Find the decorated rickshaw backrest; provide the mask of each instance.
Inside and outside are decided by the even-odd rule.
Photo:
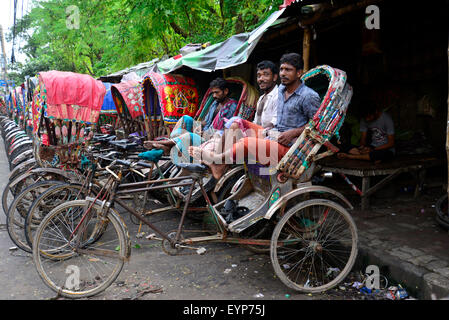
[[[107,114],[105,115],[113,114],[117,114],[117,112],[111,92],[111,88],[112,84],[104,82],[103,85],[105,86],[106,92],[101,109],[100,115],[101,114]]]
[[[133,120],[144,115],[143,110],[143,98],[141,90],[141,86],[139,82],[134,80],[130,80],[111,85],[111,92],[113,97],[117,112],[120,114],[129,114]]]
[[[339,139],[339,131],[344,121],[347,111],[347,109],[352,97],[352,88],[347,82],[347,77],[344,71],[326,65],[322,65],[312,69],[303,75],[302,80],[308,86],[317,91],[321,99],[321,104],[318,110],[308,124],[301,135],[277,165],[277,169],[286,177],[292,177],[295,179],[299,179],[305,170],[309,169],[312,163],[317,160],[335,153],[338,149],[328,141],[335,136]],[[322,146],[328,147],[328,151],[317,154]]]
[[[199,101],[198,90],[193,79],[182,75],[170,74],[160,74],[153,72],[149,72],[144,77],[142,83],[142,88],[144,99],[144,110],[147,116],[156,116],[162,114],[164,122],[169,125],[174,125],[182,116],[186,115],[194,117],[198,109]]]
[[[252,121],[254,117],[259,96],[258,92],[253,86],[243,79],[239,77],[229,77],[224,79],[232,86],[231,91],[231,95],[236,95],[236,90],[234,88],[238,87],[239,96],[237,97],[238,101],[237,107],[234,116],[238,116],[243,119],[247,120]],[[211,88],[209,88],[205,94],[202,101],[199,109],[195,117],[198,120],[203,120],[207,113],[214,100],[211,93]]]

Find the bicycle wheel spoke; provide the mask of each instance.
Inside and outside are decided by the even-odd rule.
[[[123,265],[126,247],[124,240],[123,226],[120,226],[120,220],[109,214],[104,218],[103,209],[96,205],[91,208],[91,212],[85,217],[87,206],[87,202],[83,200],[74,200],[60,205],[50,212],[44,219],[36,232],[36,242],[33,249],[33,254],[39,274],[46,284],[55,291],[60,291],[64,295],[72,297],[88,296],[105,289],[118,275]]]
[[[350,270],[347,266],[352,267],[355,260],[356,248],[356,230],[355,225],[349,215],[338,205],[327,200],[316,199],[303,202],[293,207],[283,216],[274,230],[271,242],[271,259],[276,272],[281,280],[290,287],[300,291],[313,292],[322,291],[336,285]],[[284,245],[277,245],[279,243]]]

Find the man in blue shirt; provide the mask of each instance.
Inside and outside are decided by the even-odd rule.
[[[198,148],[190,148],[189,152],[194,158],[206,160],[210,167],[215,178],[220,178],[226,171],[229,159],[230,157],[234,163],[243,155],[246,162],[249,157],[255,158],[258,163],[266,165],[272,165],[278,163],[287,152],[289,148],[301,134],[309,121],[315,115],[322,101],[316,92],[305,85],[301,80],[303,73],[303,63],[301,55],[294,53],[290,53],[282,56],[280,63],[280,73],[281,85],[279,86],[277,114],[277,122],[274,129],[266,131],[261,127],[256,133],[241,139],[233,145],[232,149],[228,150],[223,153],[207,152],[203,152]]]
[[[280,75],[281,83],[279,87],[278,106],[278,118],[275,130],[281,132],[277,139],[280,144],[286,146],[291,146],[296,138],[300,135],[309,121],[315,114],[319,108],[321,101],[319,95],[313,90],[305,85],[300,79],[303,73],[303,64],[302,57],[298,54],[294,53],[290,53],[284,55],[281,59]]]

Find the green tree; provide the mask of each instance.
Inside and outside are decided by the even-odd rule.
[[[22,77],[53,69],[57,70],[91,74],[97,76],[106,74],[166,55],[176,55],[181,47],[189,43],[221,42],[233,34],[250,31],[262,23],[284,0],[68,0],[34,0],[32,10],[17,22],[14,36],[22,38],[25,45],[20,49],[27,57],[27,62],[18,68],[18,72]],[[79,10],[79,28],[67,28],[67,19],[71,17],[66,10],[70,6],[76,6]],[[7,38],[12,38],[12,31]]]

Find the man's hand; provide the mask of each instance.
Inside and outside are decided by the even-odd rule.
[[[292,129],[281,133],[278,138],[277,142],[283,145],[287,146],[291,143],[293,139],[297,138],[299,136],[298,131],[297,129]]]
[[[358,148],[360,152],[360,154],[366,154],[370,152],[371,152],[371,148],[366,146],[362,146]]]

